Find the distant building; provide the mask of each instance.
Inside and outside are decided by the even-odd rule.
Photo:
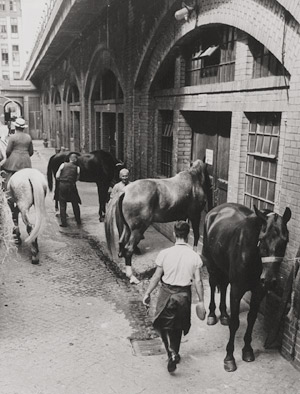
[[[23,60],[21,55],[22,19],[21,0],[0,0],[0,40],[1,52],[0,75],[0,80],[19,80],[23,69]]]

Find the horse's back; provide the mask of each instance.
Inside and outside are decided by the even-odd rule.
[[[16,185],[25,183],[32,179],[35,179],[39,181],[42,185],[47,187],[47,183],[45,177],[39,170],[32,168],[25,168],[18,171],[11,176],[9,183],[11,185]]]
[[[137,180],[126,186],[125,190],[125,194],[123,202],[123,212],[126,219],[135,221],[138,215],[139,220],[159,222],[167,222],[186,218],[189,205],[192,201],[192,186],[189,178],[182,177],[180,182],[177,177],[165,179],[158,179],[152,178]]]
[[[235,264],[235,259],[237,262],[241,260],[244,252],[243,247],[244,240],[242,238],[245,236],[244,231],[248,223],[247,218],[255,213],[252,210],[240,204],[230,203],[224,203],[214,208],[206,214],[205,223],[203,246],[202,254],[208,266],[208,270],[212,272],[218,269],[229,274],[231,264]]]

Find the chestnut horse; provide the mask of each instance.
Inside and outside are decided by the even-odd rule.
[[[122,194],[118,196],[109,203],[105,223],[105,228],[107,243],[112,255],[115,250],[115,224],[117,225],[119,238],[119,257],[125,257],[126,273],[132,283],[137,283],[138,281],[132,274],[131,262],[133,253],[140,240],[144,238],[144,233],[151,223],[155,222],[164,223],[179,220],[190,220],[194,235],[194,248],[196,248],[199,240],[199,229],[201,213],[205,206],[210,185],[210,181],[205,164],[200,160],[196,160],[189,169],[181,172],[173,177],[166,179],[147,179],[137,180],[127,185]]]
[[[99,206],[99,220],[101,221],[104,219],[108,197],[108,190],[118,179],[119,172],[124,166],[124,164],[115,158],[111,153],[102,150],[99,150],[88,153],[66,152],[66,151],[57,153],[50,158],[48,163],[47,172],[48,186],[50,191],[52,191],[53,185],[53,180],[52,175],[55,177],[57,171],[60,165],[66,161],[67,161],[71,153],[76,153],[78,156],[78,164],[80,168],[80,181],[87,182],[95,182],[98,190]],[[55,206],[58,211],[58,200],[56,197],[57,193],[56,190],[54,195],[55,199]],[[58,187],[56,183],[54,187]]]
[[[8,182],[7,189],[10,197],[10,201],[9,205],[12,211],[14,226],[14,235],[17,244],[21,244],[21,242],[18,217],[20,212],[29,235],[25,240],[26,243],[31,243],[32,263],[37,265],[39,262],[39,251],[37,238],[41,231],[43,222],[46,216],[45,199],[47,192],[47,183],[45,177],[39,170],[31,168],[27,168],[18,171],[12,175]],[[34,227],[30,222],[28,216],[29,209],[33,206],[35,207],[35,222]]]
[[[205,221],[202,256],[207,266],[211,291],[211,299],[209,307],[210,312],[206,323],[210,325],[216,324],[217,320],[215,313],[216,306],[214,297],[216,287],[220,288],[220,320],[223,325],[229,325],[230,337],[226,348],[227,352],[224,362],[224,369],[229,372],[235,371],[237,367],[233,356],[235,335],[239,325],[239,311],[241,298],[247,291],[251,291],[250,309],[248,315],[248,324],[244,339],[244,347],[242,351],[243,360],[249,362],[255,359],[251,344],[253,327],[257,317],[259,306],[266,293],[275,284],[278,265],[283,259],[288,241],[289,234],[287,224],[291,217],[291,210],[287,207],[282,217],[275,213],[268,211],[260,211],[254,205],[254,211],[243,205],[231,203],[226,203],[213,208],[206,216]],[[227,313],[226,306],[226,290],[229,283],[231,285],[230,296],[230,319]]]

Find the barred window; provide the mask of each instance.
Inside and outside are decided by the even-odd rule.
[[[237,35],[235,27],[227,26],[222,26],[224,27],[205,30],[198,41],[193,44],[187,57],[186,66],[186,85],[190,86],[202,84],[226,82],[234,80],[235,60],[235,51]]]
[[[161,111],[162,121],[162,125],[161,148],[161,175],[168,177],[172,177],[172,164],[173,142],[173,111]]]
[[[290,77],[289,73],[286,71],[278,59],[262,44],[253,38],[249,39],[249,47],[252,53],[254,61],[253,66],[252,78],[260,78],[264,77],[273,76],[285,75]]]
[[[251,208],[255,205],[260,209],[269,209],[273,210],[274,206],[276,182],[277,164],[279,142],[279,138],[281,115],[280,113],[260,113],[249,115],[249,131],[248,142],[247,163],[246,174],[245,197],[245,204]]]

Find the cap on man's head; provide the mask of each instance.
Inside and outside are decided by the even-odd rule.
[[[119,173],[120,178],[122,176],[130,175],[129,174],[129,170],[125,168],[123,169],[121,169]]]
[[[16,127],[20,128],[24,128],[22,129],[29,127],[26,124],[25,120],[22,118],[17,118],[14,122]]]
[[[182,220],[175,223],[174,228],[175,236],[179,238],[185,239],[188,235],[190,230],[190,228],[189,224],[185,221]]]

